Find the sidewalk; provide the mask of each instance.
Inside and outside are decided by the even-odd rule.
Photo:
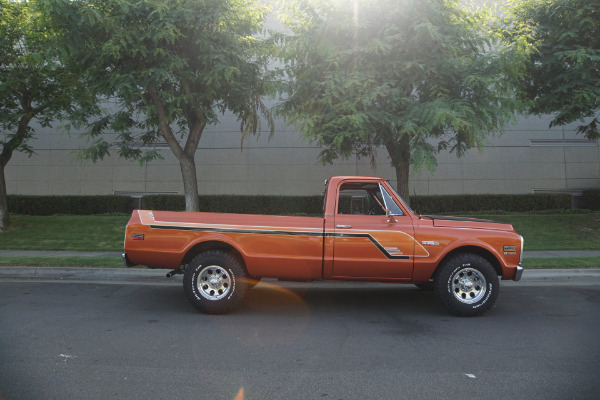
[[[16,267],[0,266],[0,281],[4,279],[38,279],[68,281],[121,281],[151,283],[172,283],[181,284],[182,275],[176,275],[170,278],[166,278],[167,269],[126,268],[58,267],[32,267],[20,266]],[[600,269],[526,269],[520,282],[502,281],[503,284],[544,283],[549,284],[553,282],[576,282],[594,285],[600,284]]]
[[[43,279],[66,280],[94,280],[152,282],[156,283],[167,282],[181,283],[182,275],[177,275],[171,278],[166,278],[167,269],[127,268],[55,267],[11,266],[0,267],[0,279]],[[520,282],[581,281],[585,281],[594,284],[600,283],[600,269],[526,269]],[[0,257],[120,257],[122,253],[112,252],[84,252],[62,251],[26,251],[0,250]],[[600,256],[600,251],[533,251],[524,253],[525,258],[541,258],[556,257],[560,258],[579,257],[591,257]]]

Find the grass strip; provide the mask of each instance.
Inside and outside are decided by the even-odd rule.
[[[108,251],[113,252],[122,251],[125,228],[130,215],[102,215],[82,216],[66,215],[44,216],[11,215],[11,224],[7,232],[0,233],[0,250],[57,250],[80,251]],[[600,212],[588,213],[537,214],[521,213],[499,214],[473,214],[468,216],[474,218],[482,218],[512,224],[518,233],[525,237],[525,251],[544,250],[600,250]]]
[[[537,269],[560,268],[600,268],[600,257],[570,257],[568,258],[527,258],[523,260],[522,265],[524,269]]]
[[[469,217],[486,219],[511,224],[517,232],[525,238],[525,251],[558,250],[600,250],[600,212],[578,214],[574,213],[570,214],[540,214],[518,213],[492,215],[486,214],[469,215]]]
[[[11,215],[9,230],[0,234],[0,249],[7,250],[50,250],[85,251],[121,251],[123,247],[125,228],[130,215],[98,215],[84,216],[64,215],[42,216]]]

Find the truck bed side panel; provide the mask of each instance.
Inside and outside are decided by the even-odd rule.
[[[133,213],[138,215],[133,217],[127,229],[126,246],[126,253],[133,263],[164,268],[178,268],[187,253],[196,245],[210,241],[226,243],[235,248],[242,254],[249,274],[254,276],[302,279],[317,279],[322,277],[323,227],[323,218],[204,213],[169,212],[140,210]]]

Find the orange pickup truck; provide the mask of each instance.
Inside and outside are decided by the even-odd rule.
[[[481,220],[415,214],[396,193],[384,178],[358,176],[336,176],[326,181],[323,217],[305,217],[135,210],[127,224],[123,259],[128,266],[139,265],[173,270],[167,276],[182,272],[184,291],[192,305],[205,313],[220,314],[231,311],[244,297],[248,289],[264,276],[283,280],[325,280],[412,283],[424,289],[432,289],[449,311],[460,316],[474,316],[482,314],[493,306],[499,293],[499,279],[519,281],[522,274],[523,239],[510,225]]]

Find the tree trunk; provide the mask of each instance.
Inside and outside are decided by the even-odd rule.
[[[186,211],[199,211],[198,187],[195,162],[195,154],[206,123],[199,115],[191,113],[189,122],[190,130],[185,146],[182,148],[175,136],[168,123],[168,114],[165,106],[157,91],[154,87],[148,86],[147,92],[152,102],[156,107],[159,121],[159,130],[173,153],[179,161],[182,175],[186,207]]]
[[[194,154],[190,156],[186,155],[179,159],[181,170],[184,188],[186,211],[199,211],[198,187]]]
[[[9,222],[9,215],[6,183],[4,173],[6,166],[12,157],[13,153],[28,137],[27,132],[29,123],[35,115],[43,111],[45,107],[41,107],[34,110],[31,106],[32,100],[31,98],[20,99],[23,108],[24,114],[20,119],[16,133],[11,137],[9,141],[4,143],[0,155],[0,232],[4,231],[7,227]]]
[[[5,177],[4,170],[4,163],[1,162],[2,160],[0,159],[0,233],[6,230],[8,226],[9,222],[9,214],[7,197],[7,193]]]
[[[22,142],[23,135],[18,135],[10,141],[12,142],[4,145],[2,151],[0,154],[0,233],[7,229],[9,222],[9,213],[7,195],[7,190],[5,176],[5,168],[12,157],[14,144]]]
[[[409,180],[409,170],[410,166],[407,161],[404,165],[400,165],[394,166],[396,174],[397,182],[397,191],[404,201],[410,206]]]
[[[386,148],[390,157],[396,173],[397,185],[397,192],[409,206],[410,204],[409,180],[410,166],[410,138],[408,134],[404,134],[399,140],[393,137],[393,135],[388,135],[389,140],[385,141]]]

